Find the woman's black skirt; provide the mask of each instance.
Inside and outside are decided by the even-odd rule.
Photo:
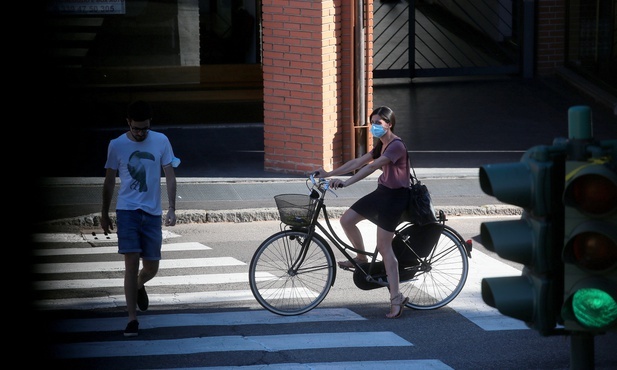
[[[391,189],[382,185],[378,185],[378,188],[360,199],[351,206],[353,210],[381,228],[388,231],[394,232],[399,223],[401,217],[407,206],[408,202],[409,192],[407,188]]]

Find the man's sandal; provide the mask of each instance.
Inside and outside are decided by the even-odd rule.
[[[345,269],[350,269],[355,267],[351,261],[347,260],[343,261],[339,261],[338,264],[339,267]],[[353,259],[357,264],[368,263],[368,259],[361,259],[357,257]]]
[[[386,314],[386,318],[390,319],[394,319],[398,318],[402,315],[403,309],[408,302],[410,298],[402,296],[402,293],[399,293],[398,295],[393,298],[391,298],[391,312],[388,314]],[[392,307],[394,307],[395,306],[399,306],[399,310],[397,314],[393,315],[392,314]]]

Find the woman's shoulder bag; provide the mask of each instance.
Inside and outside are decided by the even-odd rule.
[[[419,225],[424,225],[437,222],[436,214],[428,188],[418,180],[414,169],[412,165],[408,153],[407,155],[408,161],[410,168],[410,178],[409,197],[407,209],[402,216],[402,221],[407,221]]]

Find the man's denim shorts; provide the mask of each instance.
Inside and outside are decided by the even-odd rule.
[[[118,248],[118,252],[122,254],[134,252],[140,253],[141,258],[145,260],[161,260],[162,236],[162,219],[160,215],[156,216],[152,215],[141,210],[116,210],[117,222]]]

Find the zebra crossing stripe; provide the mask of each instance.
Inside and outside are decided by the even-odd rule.
[[[294,363],[272,364],[261,365],[239,366],[192,367],[191,366],[190,370],[305,370],[309,369],[314,370],[359,370],[376,369],[401,370],[407,370],[411,369],[418,370],[454,370],[439,360],[420,360],[401,360],[379,361],[363,361],[341,362],[303,363]],[[177,369],[166,369],[169,370],[187,370],[189,369]]]
[[[49,256],[72,255],[87,255],[110,254],[118,254],[118,246],[111,246],[109,247],[89,247],[67,248],[61,248],[37,249],[33,250],[33,256]],[[198,242],[186,242],[182,243],[177,243],[163,244],[162,251],[163,254],[173,251],[189,251],[210,250],[213,249]]]
[[[242,351],[259,351],[274,352],[296,350],[334,348],[389,347],[412,346],[414,345],[392,332],[343,332],[341,333],[320,333],[250,336],[228,336],[198,337],[163,340],[130,340],[76,343],[56,345],[53,353],[59,358],[92,358],[177,355],[200,353]]]
[[[208,304],[226,302],[255,301],[255,297],[250,290],[232,290],[224,291],[220,290],[218,291],[168,294],[148,294],[149,300],[151,306],[198,304]],[[80,298],[38,300],[33,303],[37,309],[44,310],[85,310],[126,307],[126,303],[124,295],[112,295],[112,296]]]
[[[63,273],[95,272],[116,271],[124,271],[124,261],[108,261],[106,262],[80,262],[58,263],[51,263],[35,264],[33,267],[33,272],[46,274]],[[212,258],[199,258],[177,259],[165,259],[161,260],[159,269],[182,268],[205,267],[237,266],[246,265],[246,263],[231,257],[216,257]]]
[[[317,308],[302,315],[290,316],[283,316],[274,314],[266,310],[256,310],[236,312],[193,313],[154,315],[141,314],[139,318],[140,330],[173,327],[222,326],[257,325],[272,325],[321,322],[361,321],[365,318],[346,308]],[[100,332],[119,331],[123,330],[127,322],[126,317],[116,317],[114,318],[79,319],[69,319],[55,320],[50,328],[56,332],[74,333],[81,332]]]
[[[189,285],[212,285],[217,284],[240,283],[248,282],[248,274],[244,272],[242,273],[208,274],[194,275],[170,276],[158,276],[153,281],[149,282],[148,286],[166,286]],[[33,283],[33,289],[38,290],[79,289],[88,289],[108,287],[114,287],[123,288],[123,278],[105,278],[103,279],[85,279],[63,280],[57,280],[37,281]],[[263,280],[271,278],[271,274],[261,272],[256,274],[257,280]]]

